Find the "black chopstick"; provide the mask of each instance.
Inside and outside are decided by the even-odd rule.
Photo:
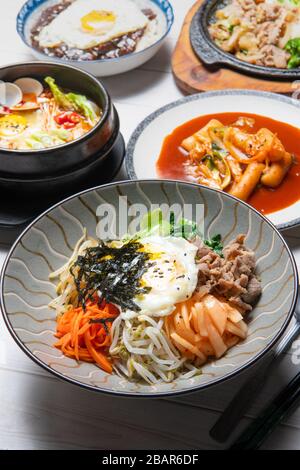
[[[267,438],[274,430],[277,425],[292,412],[300,400],[300,371],[292,380],[272,401],[260,414],[230,447],[230,450],[254,450],[259,448]]]
[[[300,335],[300,294],[298,296],[294,314],[296,319],[296,323],[273,350],[269,354],[262,364],[257,366],[249,379],[247,379],[243,386],[236,394],[211,429],[210,434],[213,439],[219,442],[224,442],[228,439],[240,420],[249,408],[261,391],[266,380],[269,375],[269,371],[276,361],[276,364],[283,357],[283,353],[288,350],[293,342]]]

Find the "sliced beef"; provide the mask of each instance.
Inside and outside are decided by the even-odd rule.
[[[210,24],[209,29],[211,36],[222,49],[233,54],[239,59],[249,63],[264,66],[279,68],[287,68],[288,62],[290,58],[290,54],[285,51],[284,47],[296,25],[299,23],[298,18],[299,14],[297,8],[289,8],[279,3],[268,3],[264,0],[232,0],[228,5],[218,10],[215,15],[216,21]],[[233,29],[230,31],[226,25],[228,21]]]
[[[261,288],[261,284],[255,276],[252,276],[247,284],[247,292],[242,295],[242,299],[247,303],[252,304],[254,304],[257,299],[260,295],[262,290]]]
[[[290,54],[276,46],[272,45],[266,45],[261,49],[262,59],[261,58],[262,65],[269,66],[267,67],[286,68],[287,64],[290,57]]]
[[[216,253],[204,244],[198,245],[198,253],[197,253],[199,272],[198,277],[198,292],[202,295],[209,293],[214,293],[222,296],[229,300],[229,302],[243,313],[251,310],[261,293],[261,285],[255,274],[255,266],[256,264],[254,252],[248,249],[244,244],[245,236],[240,234],[236,239],[227,245],[223,250],[224,256],[223,258]]]

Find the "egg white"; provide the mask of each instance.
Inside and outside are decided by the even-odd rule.
[[[140,240],[144,251],[151,254],[148,267],[141,279],[141,283],[143,287],[148,287],[152,290],[134,299],[134,300],[141,310],[139,312],[123,311],[122,315],[124,319],[129,319],[139,315],[146,315],[156,317],[170,315],[174,310],[176,304],[190,298],[196,289],[198,277],[198,270],[195,259],[197,251],[197,247],[183,238],[151,236]]]
[[[88,49],[109,41],[115,38],[147,27],[149,20],[132,0],[77,0],[63,11],[48,25],[43,28],[39,35],[38,40],[41,47],[55,47],[63,43],[71,47],[82,49]],[[81,19],[93,11],[101,11],[112,12],[115,17],[115,21],[109,25],[103,24],[98,31],[85,31],[82,27]]]

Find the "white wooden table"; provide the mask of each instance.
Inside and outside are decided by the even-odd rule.
[[[5,449],[206,449],[221,448],[208,435],[209,430],[232,396],[246,378],[247,374],[203,392],[170,400],[139,400],[116,398],[86,391],[58,380],[33,363],[18,347],[10,336],[1,317],[0,319],[0,448]],[[126,140],[139,122],[156,108],[183,96],[175,84],[171,73],[170,60],[184,17],[194,0],[173,0],[176,20],[170,36],[159,54],[152,60],[139,69],[123,75],[104,80],[120,115],[122,132]],[[24,0],[2,0],[0,19],[0,65],[32,59],[15,32],[15,17]],[[281,363],[276,366],[263,392],[241,424],[241,428],[247,424],[271,398],[300,368],[292,364],[291,352],[285,355]],[[300,408],[275,431],[265,444],[264,449],[300,449]],[[284,233],[300,267],[300,227]],[[2,264],[9,247],[2,238],[0,246],[0,264]]]

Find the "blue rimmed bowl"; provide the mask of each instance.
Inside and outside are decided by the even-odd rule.
[[[140,51],[127,54],[118,58],[94,60],[67,60],[56,57],[52,57],[34,48],[31,42],[30,32],[34,24],[43,10],[54,3],[59,3],[59,1],[53,2],[53,0],[28,0],[22,7],[17,16],[16,27],[18,33],[21,39],[30,50],[33,55],[40,60],[49,60],[70,65],[76,66],[99,77],[110,76],[126,72],[140,66],[152,58],[159,50],[170,31],[174,21],[174,15],[172,6],[168,0],[149,0],[149,2],[155,4],[161,11],[165,19],[165,31],[161,37],[153,44]]]
[[[195,391],[220,383],[253,365],[269,351],[285,332],[293,313],[298,289],[298,276],[294,259],[283,237],[267,219],[248,205],[225,193],[202,186],[182,182],[149,180],[115,183],[89,190],[73,196],[56,205],[37,218],[22,234],[12,248],[3,267],[1,279],[1,307],[5,322],[15,341],[31,359],[59,378],[91,390],[126,396],[149,397],[173,395]],[[55,284],[49,281],[49,273],[65,264],[86,227],[89,235],[94,236],[99,220],[97,216],[99,205],[110,204],[116,208],[116,222],[124,206],[119,207],[119,196],[126,196],[128,206],[144,203],[149,210],[153,204],[180,204],[202,204],[204,208],[204,236],[210,237],[215,234],[220,233],[225,244],[241,233],[246,234],[246,245],[256,253],[257,272],[261,279],[263,291],[259,302],[248,317],[249,331],[247,339],[231,349],[220,360],[207,362],[202,368],[202,374],[193,378],[154,385],[133,383],[115,374],[109,375],[93,364],[77,361],[63,356],[61,352],[53,347],[56,324],[56,312],[47,306],[56,295]]]

